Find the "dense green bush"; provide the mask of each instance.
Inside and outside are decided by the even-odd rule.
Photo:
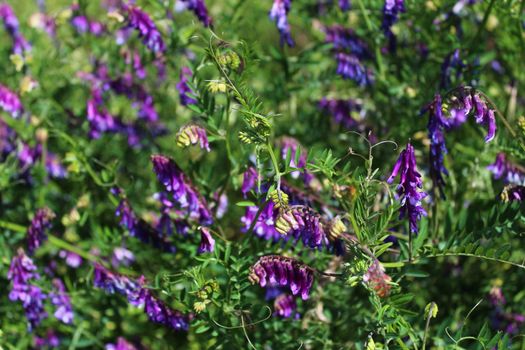
[[[133,349],[525,349],[525,264],[523,199],[525,195],[525,101],[523,97],[525,50],[525,0],[279,0],[269,1],[213,0],[45,1],[14,0],[0,3],[1,36],[0,91],[0,274],[0,349],[52,348]]]

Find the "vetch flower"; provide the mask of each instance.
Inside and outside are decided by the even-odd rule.
[[[325,38],[325,42],[333,44],[333,48],[338,51],[345,51],[361,59],[368,59],[372,57],[367,44],[355,34],[354,30],[344,27],[340,25],[325,26],[323,29],[326,35]]]
[[[215,244],[215,240],[212,236],[210,231],[209,228],[205,227],[201,227],[200,229],[201,235],[201,241],[198,249],[198,253],[200,254],[208,252],[213,252],[214,250]]]
[[[460,55],[460,50],[456,49],[450,54],[446,57],[441,67],[441,79],[440,88],[445,89],[449,88],[451,84],[451,80],[452,70],[455,69],[455,78],[458,79],[461,77],[463,69],[466,67],[465,63],[461,60]]]
[[[6,124],[4,120],[0,117],[0,162],[3,162],[8,155],[16,149],[16,132]]]
[[[133,343],[128,342],[125,338],[121,337],[119,337],[116,344],[106,344],[105,349],[108,350],[137,350],[139,349],[132,344]]]
[[[274,301],[274,307],[275,313],[281,317],[286,318],[290,318],[295,311],[297,307],[295,297],[285,293],[281,293]]]
[[[177,10],[186,9],[192,11],[203,25],[207,27],[211,26],[212,20],[210,16],[209,16],[207,8],[204,0],[178,0],[175,6]]]
[[[4,111],[8,113],[14,118],[18,118],[23,112],[23,106],[17,94],[13,92],[3,85],[0,84],[0,106]]]
[[[523,169],[517,165],[511,162],[504,153],[500,152],[497,156],[495,162],[486,168],[493,173],[495,179],[503,179],[505,182],[510,184],[525,185],[525,173]]]
[[[199,144],[201,149],[204,149],[210,152],[210,149],[206,132],[204,128],[196,124],[191,123],[182,127],[178,132],[176,138],[178,146],[183,148],[188,146],[193,145]]]
[[[70,324],[73,322],[74,316],[71,303],[70,298],[65,289],[63,282],[60,279],[56,278],[52,282],[55,290],[49,294],[50,299],[52,304],[56,306],[56,310],[54,313],[54,315],[57,319],[66,324]]]
[[[36,250],[41,246],[42,242],[47,240],[46,231],[51,228],[51,222],[56,215],[48,208],[43,208],[37,210],[27,231],[28,247],[28,251],[30,255],[33,255]]]
[[[177,90],[178,90],[180,99],[180,103],[184,106],[197,103],[197,100],[190,95],[194,95],[193,90],[189,87],[188,82],[191,78],[193,74],[190,68],[185,66],[186,67],[182,67],[180,74],[180,79],[176,86]]]
[[[391,28],[398,20],[399,13],[405,12],[404,0],[385,0],[383,11],[383,15],[382,28],[386,36],[389,41],[389,52],[395,52],[396,48],[396,39],[395,35],[392,31]]]
[[[125,5],[124,7],[127,12],[128,27],[137,30],[145,46],[153,52],[164,52],[166,48],[161,35],[155,24],[147,13],[138,7],[133,5]]]
[[[392,171],[392,173],[386,182],[392,183],[399,173],[400,177],[400,182],[397,188],[397,194],[401,202],[400,215],[400,219],[408,217],[411,232],[418,233],[418,222],[422,215],[426,216],[426,212],[422,206],[421,201],[427,194],[421,190],[422,186],[421,175],[417,172],[415,155],[413,146],[409,143],[401,153]]]
[[[494,109],[490,108],[483,98],[477,93],[473,93],[474,116],[477,124],[482,124],[487,126],[487,135],[485,138],[485,142],[489,142],[493,140],[496,130],[496,126],[495,113]]]
[[[295,44],[291,36],[290,27],[287,16],[290,10],[291,6],[291,0],[274,0],[272,7],[269,14],[269,18],[273,21],[275,21],[278,29],[280,33],[280,43],[282,47],[286,41],[288,47],[293,47]]]
[[[260,180],[260,177],[256,168],[251,166],[243,173],[243,182],[241,188],[241,193],[242,191],[244,197],[246,198],[247,193],[249,192],[256,187],[258,180]]]
[[[59,253],[59,257],[66,260],[65,261],[67,265],[73,268],[78,268],[82,263],[82,258],[77,254],[69,251],[61,250]]]
[[[54,330],[51,329],[46,332],[46,334],[44,337],[34,336],[34,342],[35,346],[37,349],[58,348],[60,345],[60,340]]]
[[[111,294],[118,293],[127,297],[132,304],[136,306],[142,304],[138,297],[138,291],[140,287],[139,283],[125,276],[114,273],[108,270],[99,264],[95,264],[94,268],[93,283],[96,288],[104,289],[107,293]]]
[[[369,287],[375,291],[378,296],[382,298],[386,297],[390,294],[391,286],[391,277],[385,273],[385,270],[382,264],[376,259],[370,266],[367,271],[363,276],[363,280]]]
[[[501,194],[500,195],[501,200],[504,202],[517,201],[522,202],[525,198],[525,186],[517,185],[508,185],[506,186],[505,186]]]
[[[351,99],[333,99],[323,98],[319,103],[319,107],[330,114],[335,122],[350,130],[361,130],[362,126],[359,121],[352,115],[361,113],[362,109],[362,105],[359,103]]]
[[[421,112],[424,113],[428,111],[429,118],[427,126],[428,130],[428,136],[430,140],[429,167],[429,174],[432,180],[434,187],[439,189],[439,190],[443,196],[443,188],[445,185],[444,175],[448,175],[448,171],[444,164],[444,157],[448,152],[445,144],[444,131],[445,124],[442,107],[442,100],[440,95],[436,94],[433,101]]]
[[[276,242],[287,238],[281,234],[276,230],[275,225],[279,212],[272,201],[268,201],[262,204],[263,208],[254,226],[253,233],[261,238]],[[243,225],[242,232],[248,232],[248,231],[252,225],[259,210],[259,207],[255,206],[248,206],[244,215],[241,219]]]
[[[128,266],[132,264],[135,260],[135,256],[134,256],[133,252],[124,247],[117,247],[113,249],[113,252],[111,260],[112,265],[114,268],[118,268],[120,266]]]
[[[342,11],[347,11],[351,8],[351,4],[350,0],[338,0],[338,2],[339,6]]]
[[[310,290],[313,284],[314,278],[314,270],[308,266],[294,259],[282,256],[274,255],[268,255],[260,258],[250,269],[249,279],[251,283],[258,283],[261,287],[277,285],[283,287],[288,286],[294,296],[300,294],[302,299],[305,300],[309,299]]]
[[[294,237],[297,240],[301,239],[305,246],[312,248],[319,248],[328,245],[328,240],[325,231],[325,225],[321,216],[312,209],[305,206],[298,205],[285,208],[280,212],[275,225],[275,229],[281,234]]]
[[[340,75],[345,79],[350,79],[355,81],[359,86],[363,86],[372,84],[374,79],[372,72],[362,64],[359,58],[355,55],[342,52],[338,52],[335,56],[336,60],[338,64],[336,73]]]
[[[13,54],[22,56],[26,52],[32,50],[30,45],[19,30],[19,22],[10,5],[6,3],[2,3],[0,6],[0,20],[3,20],[5,30],[7,31],[11,38],[13,43]]]
[[[12,259],[7,278],[12,282],[12,288],[8,298],[12,301],[20,301],[25,311],[25,314],[28,321],[28,330],[30,332],[41,323],[41,321],[48,316],[44,309],[43,302],[46,298],[46,296],[39,287],[30,284],[31,281],[41,279],[36,271],[36,267],[31,259],[25,253],[23,249],[19,249],[16,255]]]

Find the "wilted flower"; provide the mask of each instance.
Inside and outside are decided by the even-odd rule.
[[[194,95],[193,90],[189,87],[188,82],[193,74],[190,68],[185,66],[186,67],[182,67],[180,74],[180,80],[175,87],[179,90],[180,103],[185,106],[191,104],[196,104],[197,100],[190,95]]]
[[[297,240],[302,240],[303,244],[311,248],[319,248],[329,243],[325,231],[325,226],[321,217],[321,216],[312,209],[308,207],[298,205],[285,208],[280,212],[275,225],[275,229],[281,234],[294,237]]]
[[[368,284],[368,286],[376,292],[379,297],[383,298],[388,296],[390,292],[391,288],[391,277],[385,273],[385,270],[382,264],[376,259],[370,266],[367,271],[363,277],[363,281]]]
[[[28,330],[32,331],[47,315],[44,309],[43,302],[46,296],[39,287],[29,284],[33,280],[41,278],[36,271],[36,267],[31,259],[24,253],[23,249],[19,249],[16,255],[12,259],[7,277],[12,283],[12,288],[8,298],[12,301],[20,301],[25,311],[26,317],[28,321]]]
[[[108,350],[139,350],[132,343],[128,342],[125,338],[121,337],[119,337],[116,344],[106,344],[105,349]]]
[[[397,194],[401,200],[400,219],[408,216],[411,232],[418,232],[418,222],[423,214],[426,216],[426,212],[422,206],[421,201],[427,194],[420,190],[422,187],[421,175],[417,172],[415,155],[413,146],[409,143],[401,153],[394,167],[391,175],[386,182],[392,183],[395,177],[400,173],[400,182],[397,188]]]
[[[286,257],[275,255],[268,255],[260,258],[250,269],[249,281],[253,283],[258,283],[262,287],[269,285],[278,285],[282,287],[287,286],[289,287],[293,295],[301,294],[301,298],[304,300],[308,299],[309,295],[314,279],[314,270],[308,266],[296,260]]]
[[[21,102],[18,96],[13,92],[3,85],[0,84],[0,106],[4,111],[8,113],[14,118],[18,118],[23,112],[23,107]]]
[[[210,229],[206,227],[202,227],[200,228],[201,236],[201,241],[198,249],[198,253],[201,254],[207,252],[213,252],[214,250],[215,245],[215,241],[211,234]]]
[[[209,152],[210,150],[206,130],[200,126],[196,124],[191,123],[184,126],[178,132],[176,137],[178,147],[189,147],[187,146],[199,144],[201,149],[205,149]]]
[[[65,289],[63,282],[60,279],[56,278],[52,281],[55,290],[49,294],[50,299],[52,304],[56,306],[56,310],[54,315],[57,319],[66,324],[72,324],[74,316],[70,299]]]
[[[43,241],[47,240],[46,232],[51,226],[51,222],[56,215],[48,208],[43,208],[37,210],[29,227],[27,232],[28,246],[28,252],[32,255],[39,248]]]
[[[280,33],[280,41],[282,47],[285,41],[291,48],[295,45],[290,32],[290,27],[287,16],[290,10],[291,6],[291,0],[274,0],[272,7],[270,11],[269,16],[271,20],[276,22],[277,27]]]
[[[524,185],[525,183],[525,172],[517,165],[508,160],[505,153],[500,152],[497,156],[495,162],[487,167],[494,175],[494,179],[503,179],[507,183],[513,184]]]
[[[125,8],[127,11],[128,26],[135,29],[139,32],[139,37],[141,37],[145,46],[149,48],[153,52],[161,52],[165,51],[165,46],[162,37],[155,24],[151,19],[149,15],[137,6],[129,5],[125,5]]]
[[[276,297],[274,301],[274,305],[275,313],[280,316],[284,318],[290,318],[295,311],[297,307],[294,296],[284,293]]]
[[[204,0],[177,0],[177,4],[175,5],[177,9],[187,9],[192,11],[203,24],[203,25],[207,27],[211,25],[212,21],[211,17],[208,15],[208,11]]]
[[[152,155],[151,159],[153,167],[159,181],[164,186],[166,191],[172,195],[174,200],[183,208],[187,208],[190,217],[198,220],[203,225],[210,225],[213,220],[212,215],[205,200],[197,191],[182,171],[172,159],[161,155]]]
[[[153,227],[151,226],[142,219],[137,217],[126,198],[122,198],[119,205],[116,210],[116,216],[121,218],[120,225],[129,231],[130,236],[135,237],[145,243],[153,245],[153,246],[166,252],[174,253],[176,249],[164,236]]]

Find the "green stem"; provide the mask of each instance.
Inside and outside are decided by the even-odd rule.
[[[13,223],[0,220],[0,228],[4,228],[15,232],[26,233],[27,229],[26,227]]]
[[[460,256],[477,258],[485,260],[497,262],[509,265],[523,269],[525,269],[525,264],[521,264],[509,261],[491,257],[472,254],[470,253],[454,253],[442,253],[434,254],[426,256],[421,256],[412,261],[412,263],[417,263],[421,259],[429,259],[443,257],[456,257]],[[401,261],[405,263],[409,263],[411,261]]]
[[[49,243],[50,243],[56,247],[68,250],[78,255],[86,260],[96,263],[100,263],[97,257],[80,249],[73,245],[55,236],[49,235],[48,238]]]

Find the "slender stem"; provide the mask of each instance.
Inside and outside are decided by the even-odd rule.
[[[479,258],[480,259],[498,262],[500,263],[509,265],[523,269],[525,269],[525,264],[522,264],[509,261],[496,258],[478,255],[473,254],[469,253],[439,253],[430,255],[417,257],[412,263],[417,263],[419,259],[429,259],[441,257],[455,257],[459,256]],[[411,261],[400,261],[406,263]]]
[[[0,228],[4,228],[9,230],[17,232],[24,233],[27,231],[27,228],[21,225],[20,225],[13,223],[0,220]]]
[[[413,244],[412,243],[413,239],[412,235],[412,231],[409,227],[409,239],[408,243],[409,247],[409,263],[412,263],[412,248]]]
[[[428,334],[428,330],[430,325],[430,321],[432,317],[433,309],[433,303],[429,309],[429,313],[425,316],[427,316],[427,319],[424,332],[423,343],[422,350],[425,350],[426,348],[426,342]]]

